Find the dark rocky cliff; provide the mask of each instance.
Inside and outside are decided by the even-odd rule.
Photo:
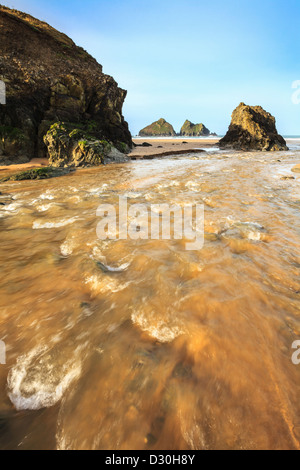
[[[71,39],[44,23],[26,14],[0,6],[0,79],[6,83],[7,105],[0,105],[0,160],[14,162],[25,161],[32,158],[49,156],[55,161],[55,154],[49,155],[53,147],[53,132],[50,130],[50,139],[45,136],[53,124],[60,123],[67,124],[68,133],[67,138],[72,140],[74,148],[78,143],[71,130],[76,130],[81,142],[88,142],[90,147],[98,140],[108,142],[122,152],[126,152],[132,145],[130,132],[122,114],[122,108],[127,92],[120,89],[113,78],[103,73],[102,66],[83,49],[76,46]],[[65,163],[72,163],[72,154],[65,157]],[[84,163],[84,155],[80,162]],[[93,162],[101,160],[101,156]],[[60,145],[58,141],[56,147]]]

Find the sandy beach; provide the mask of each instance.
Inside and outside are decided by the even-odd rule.
[[[28,162],[29,163],[10,165],[0,165],[0,176],[10,172],[19,172],[29,170],[35,168],[39,168],[44,166],[48,166],[48,159],[46,158],[35,158]]]
[[[137,145],[128,156],[133,160],[146,158],[152,158],[174,154],[184,154],[203,149],[215,147],[219,139],[188,139],[188,140],[158,138],[159,139],[144,139],[140,138],[132,140]],[[0,177],[10,173],[14,173],[29,170],[35,168],[39,168],[44,166],[48,166],[48,159],[44,158],[34,158],[29,162],[24,164],[8,165],[0,165]],[[151,144],[151,147],[144,147],[140,146],[145,142]]]
[[[203,150],[211,149],[218,146],[219,138],[189,138],[185,141],[183,136],[182,140],[177,138],[134,138],[133,141],[136,146],[132,150],[129,154],[129,157],[133,160],[137,160],[150,159],[158,157],[163,157],[173,155],[181,155],[193,153]],[[44,158],[34,158],[29,162],[24,164],[8,165],[0,165],[0,177],[12,173],[20,172],[36,168],[48,166],[48,159]],[[287,144],[291,147],[300,145],[300,139],[287,139]],[[150,147],[142,146],[143,142],[151,145]]]
[[[133,142],[137,145],[129,155],[133,159],[138,159],[149,158],[159,156],[166,156],[172,154],[185,154],[202,149],[204,150],[216,146],[220,138],[213,139],[211,138],[206,139],[200,138],[191,139],[191,138],[186,139],[182,136],[182,140],[177,138],[172,139],[160,138],[155,139],[153,138],[148,139],[140,138],[133,139]],[[144,147],[140,146],[144,143],[151,144],[151,147]]]

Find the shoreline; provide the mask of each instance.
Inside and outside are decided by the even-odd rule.
[[[200,145],[203,149],[213,147],[218,141],[218,139],[189,139],[188,144],[183,144],[184,138],[181,143],[176,139],[154,138],[149,139],[133,139],[133,141],[137,146],[144,142],[151,144],[151,147],[144,147],[140,146],[133,148],[131,152],[128,155],[131,160],[147,158],[151,158],[190,153],[201,152]],[[20,172],[49,166],[48,158],[34,158],[30,161],[22,164],[0,165],[0,177],[5,176],[7,174]]]
[[[133,138],[134,145],[136,145],[128,155],[129,159],[132,161],[147,159],[161,158],[173,155],[182,155],[205,152],[205,151],[216,147],[220,139],[206,138],[188,138],[187,140],[176,138],[163,138],[149,138],[145,139],[141,138]],[[47,158],[34,158],[30,161],[22,164],[0,165],[0,178],[29,170],[42,168],[50,166]],[[292,138],[286,140],[293,143],[298,142],[300,147],[300,139]],[[150,146],[142,146],[143,142]],[[299,149],[290,149],[290,151],[296,151]],[[85,168],[77,168],[81,170]]]
[[[0,165],[0,176],[2,176],[2,172],[16,172],[24,171],[36,168],[40,168],[49,166],[49,163],[47,158],[33,158],[33,159],[26,163],[20,164],[4,165]]]
[[[165,138],[134,138],[133,140],[134,144],[139,146],[134,148],[128,156],[133,160],[144,159],[149,159],[174,155],[182,155],[192,153],[199,153],[209,148],[215,147],[219,141],[218,137],[214,139],[210,138],[188,138],[188,140],[176,138]],[[142,147],[142,142],[151,145],[148,147]]]

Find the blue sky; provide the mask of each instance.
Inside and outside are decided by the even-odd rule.
[[[223,135],[228,127],[233,109],[242,101],[252,105],[260,105],[276,116],[278,130],[285,135],[300,135],[300,106],[292,103],[292,83],[300,78],[300,62],[299,58],[300,42],[300,0],[192,0],[51,0],[20,0],[2,1],[5,5],[28,12],[70,36],[79,45],[83,47],[103,65],[104,72],[113,76],[122,88],[129,91],[124,107],[124,115],[129,124],[131,132],[135,134],[146,125],[162,117],[170,121],[178,132],[186,118],[194,122],[202,122],[213,131]]]

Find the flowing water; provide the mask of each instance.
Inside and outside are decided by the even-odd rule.
[[[0,365],[0,449],[140,449],[163,450],[210,449],[300,449],[300,367],[292,363],[292,343],[300,337],[299,284],[300,264],[299,174],[294,174],[295,179],[283,179],[299,161],[298,151],[273,154],[213,152],[205,154],[131,163],[84,170],[57,179],[3,184],[1,188],[0,225],[1,229],[0,338],[6,345],[6,365]],[[98,240],[96,210],[101,202],[118,205],[119,195],[127,196],[130,203],[205,204],[205,244],[201,251],[187,251],[184,240]]]

